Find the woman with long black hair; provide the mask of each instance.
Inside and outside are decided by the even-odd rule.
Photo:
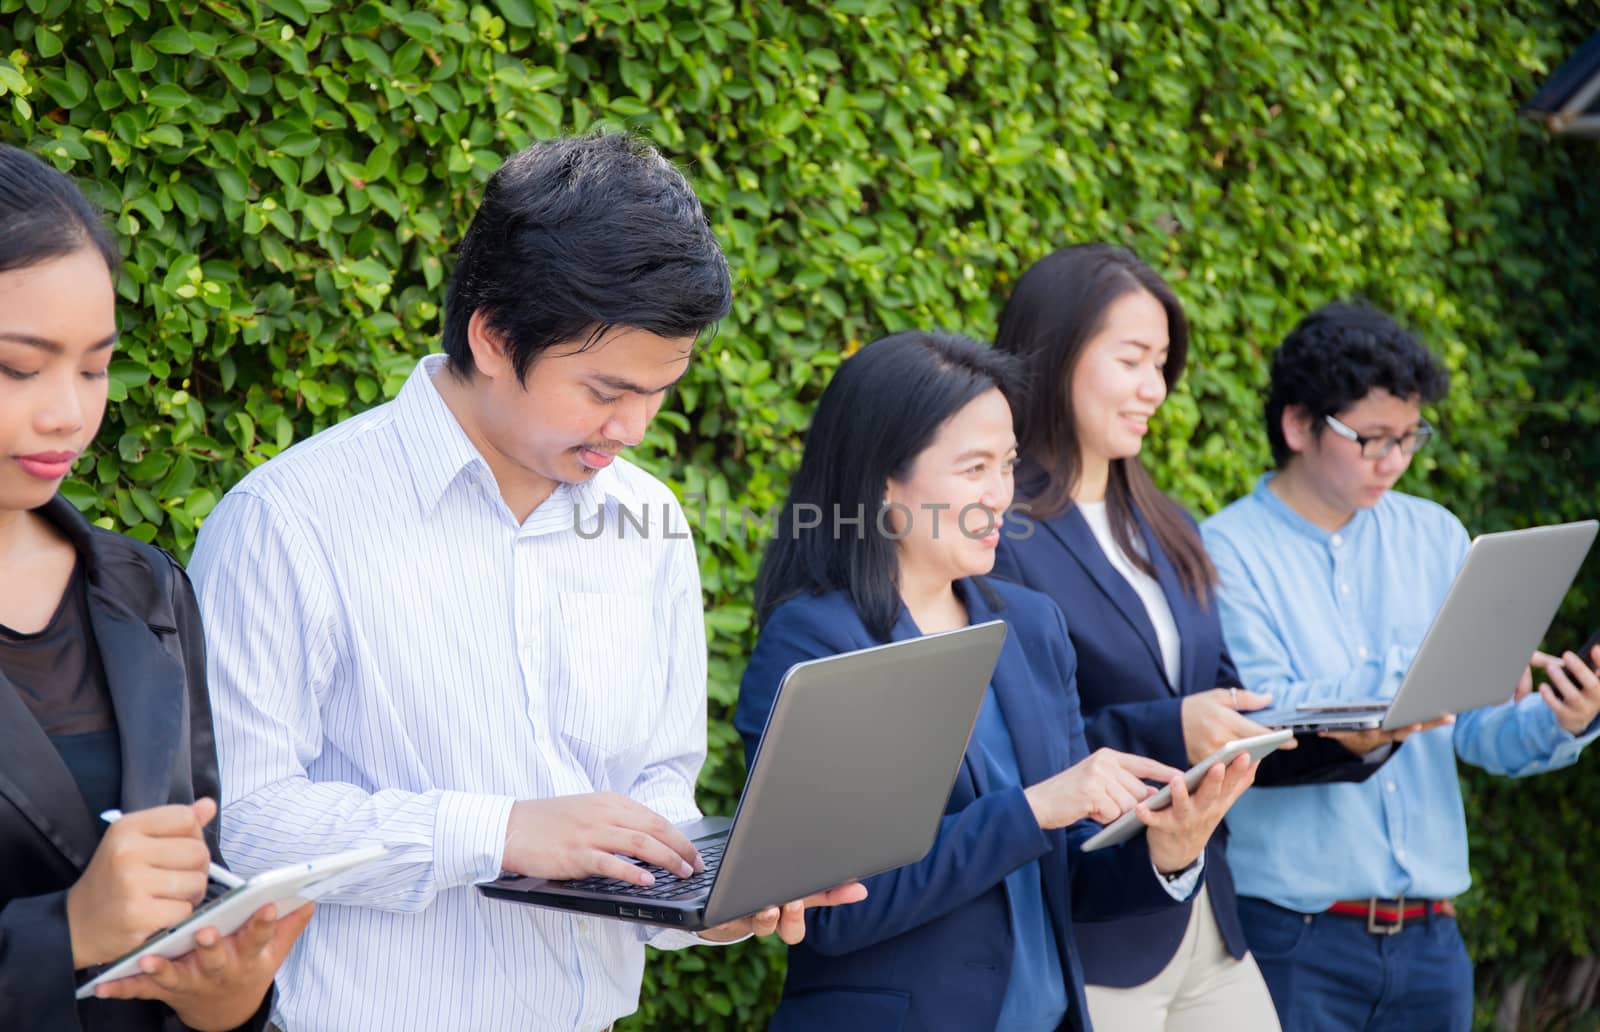
[[[1064,611],[1078,662],[1078,692],[1090,745],[1138,752],[1179,767],[1199,761],[1227,741],[1266,732],[1247,715],[1271,700],[1244,690],[1223,642],[1215,600],[1216,575],[1191,516],[1156,486],[1138,458],[1151,419],[1183,374],[1188,355],[1188,321],[1175,293],[1153,269],[1123,248],[1089,244],[1060,249],[1025,271],[1001,315],[996,348],[1020,361],[1031,389],[1017,419],[1023,454],[1018,492],[1031,532],[1007,536],[999,545],[995,573],[1046,593]],[[1190,901],[1157,913],[1075,924],[1076,941],[1085,959],[1089,1010],[1103,1027],[1138,1032],[1277,1027],[1276,1013],[1240,928],[1223,827],[1209,842],[1201,888]],[[1395,736],[1367,733],[1331,739],[1306,736],[1260,763],[1258,785],[1364,779],[1378,768],[1360,757]]]
[[[793,663],[998,618],[1009,632],[934,845],[921,861],[865,880],[870,893],[863,903],[809,913],[806,940],[790,950],[787,982],[772,1028],[1088,1030],[1080,960],[1070,932],[1074,919],[1170,908],[1192,891],[1203,843],[1255,771],[1247,756],[1214,770],[1191,797],[1175,769],[1133,755],[1085,748],[1074,685],[1075,660],[1060,609],[1036,592],[987,578],[1010,503],[1015,455],[1009,361],[964,338],[908,331],[874,342],[843,362],[817,405],[802,461],[756,583],[761,634],[742,682],[735,723],[752,755],[783,675]],[[1096,825],[1137,806],[1149,832],[1120,847],[1084,855],[1079,847]],[[1171,781],[1175,804],[1153,815],[1141,803],[1150,791],[1145,776]]]

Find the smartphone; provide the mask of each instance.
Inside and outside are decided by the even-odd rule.
[[[1600,631],[1596,631],[1577,652],[1580,657],[1591,670],[1600,671],[1596,666],[1593,655],[1593,651],[1596,646],[1600,646]]]

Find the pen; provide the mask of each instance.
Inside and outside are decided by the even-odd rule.
[[[211,879],[230,889],[237,888],[245,884],[243,879],[214,863],[208,863],[208,874]],[[113,808],[100,812],[100,819],[109,824],[115,823],[124,816],[120,809]]]

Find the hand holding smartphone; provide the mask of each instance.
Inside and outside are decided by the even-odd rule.
[[[1596,631],[1583,645],[1577,652],[1580,657],[1590,669],[1600,672],[1600,668],[1597,668],[1593,652],[1596,646],[1600,646],[1600,631]]]

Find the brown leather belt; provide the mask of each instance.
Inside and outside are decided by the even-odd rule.
[[[1335,901],[1324,913],[1365,920],[1369,934],[1392,935],[1402,931],[1407,921],[1426,920],[1435,915],[1455,917],[1456,911],[1451,900],[1399,899],[1373,898]]]

